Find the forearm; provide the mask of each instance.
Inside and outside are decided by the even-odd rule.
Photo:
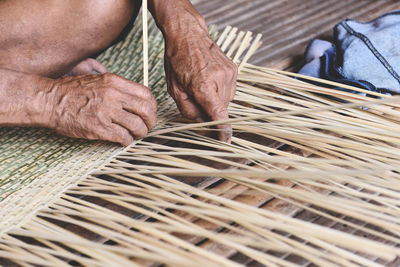
[[[46,127],[48,122],[49,112],[49,107],[46,106],[49,88],[52,80],[40,76],[27,74],[11,70],[0,68],[0,126],[41,126]]]
[[[183,115],[191,120],[202,121],[207,120],[224,121],[229,119],[227,107],[235,95],[237,67],[233,62],[228,59],[214,42],[209,34],[205,21],[188,0],[148,0],[150,9],[157,24],[163,33],[165,41],[165,67],[168,84],[168,91],[174,99]],[[232,129],[230,125],[216,125],[220,141],[230,142],[232,134]]]
[[[195,34],[207,32],[207,27],[205,22],[203,18],[192,5],[189,0],[149,0],[148,5],[149,5],[149,9],[155,19],[157,25],[163,33],[166,40],[173,39],[189,35],[195,33]]]

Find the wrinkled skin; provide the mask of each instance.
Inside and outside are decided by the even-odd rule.
[[[165,62],[165,67],[168,85],[168,91],[175,101],[182,115],[192,120],[201,121],[212,120],[216,121],[229,119],[227,108],[229,104],[233,99],[236,91],[237,66],[225,56],[218,46],[213,41],[208,33],[208,29],[204,20],[191,5],[187,5],[186,1],[182,1],[165,0],[163,1],[152,1],[150,5],[150,9],[154,8],[158,3],[158,8],[162,10],[168,7],[176,14],[174,18],[162,23],[158,20],[156,20],[164,35],[166,45]],[[220,141],[230,142],[232,131],[230,125],[218,125],[219,137]],[[158,14],[154,10],[153,13]]]
[[[216,121],[229,119],[227,107],[233,99],[235,94],[237,70],[236,65],[225,56],[217,45],[213,41],[206,30],[198,25],[196,30],[190,29],[192,33],[188,38],[182,39],[178,45],[174,42],[166,42],[165,68],[168,84],[168,92],[175,100],[179,109],[183,115],[189,119],[199,121],[212,120]],[[220,141],[230,142],[232,131],[230,125],[218,125],[219,137]]]
[[[140,0],[0,0],[0,125],[21,126],[38,126],[51,128],[62,134],[76,138],[99,139],[128,145],[135,139],[144,137],[156,124],[156,103],[148,88],[115,75],[109,74],[103,65],[90,57],[99,53],[121,37],[125,31],[129,31],[140,6]],[[200,121],[207,120],[228,120],[227,107],[235,95],[236,66],[220,50],[213,42],[208,34],[204,20],[187,0],[149,0],[149,8],[164,36],[166,44],[165,67],[168,83],[168,91],[175,101],[182,114],[189,119]],[[218,126],[220,140],[229,142],[231,137],[231,129],[229,125]]]
[[[66,77],[58,80],[51,86],[51,90],[48,94],[51,99],[51,103],[57,103],[52,109],[50,120],[51,124],[50,127],[56,130],[58,133],[72,137],[91,139],[100,139],[114,142],[118,142],[124,145],[129,145],[133,140],[145,137],[150,129],[154,127],[156,123],[156,116],[157,104],[154,97],[149,89],[141,85],[125,79],[113,74],[107,74],[103,75],[89,75],[73,77]]]

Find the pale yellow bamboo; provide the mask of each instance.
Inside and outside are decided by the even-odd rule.
[[[148,5],[147,0],[142,0],[142,14],[143,34],[143,69],[144,73],[143,75],[144,85],[148,87],[149,85],[149,58],[148,37]]]

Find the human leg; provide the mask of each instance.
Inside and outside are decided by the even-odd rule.
[[[128,145],[136,138],[142,138],[156,123],[156,101],[148,88],[113,74],[95,75],[83,75],[76,77],[60,77],[69,72],[74,66],[89,62],[89,57],[101,51],[114,42],[131,20],[136,5],[130,0],[0,0],[0,126],[39,126],[53,129],[62,134],[76,138],[101,139]],[[84,74],[88,72],[83,65]]]
[[[28,73],[37,74],[49,77],[59,77],[69,72],[81,62],[109,46],[112,42],[116,40],[133,20],[133,16],[138,8],[137,2],[129,0],[9,0],[2,0],[0,4],[0,67]]]

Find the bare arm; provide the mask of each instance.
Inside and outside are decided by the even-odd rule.
[[[188,0],[149,0],[149,8],[164,36],[166,45],[165,64],[169,93],[174,99],[181,112],[185,117],[199,121],[210,120],[225,120],[229,118],[227,108],[235,94],[236,86],[237,66],[228,59],[210,37],[205,21]],[[230,142],[232,131],[230,125],[218,125],[219,140]]]
[[[45,104],[46,102],[46,93],[50,88],[50,79],[45,78],[37,75],[26,74],[12,70],[0,69],[0,126],[39,126],[46,127],[50,113],[49,106]]]
[[[95,75],[89,75],[61,78],[55,80],[39,76],[4,69],[0,69],[0,126],[37,126],[51,128],[61,134],[76,138],[99,139],[120,143],[127,146],[136,138],[143,138],[156,122],[156,101],[148,88],[113,74]]]

